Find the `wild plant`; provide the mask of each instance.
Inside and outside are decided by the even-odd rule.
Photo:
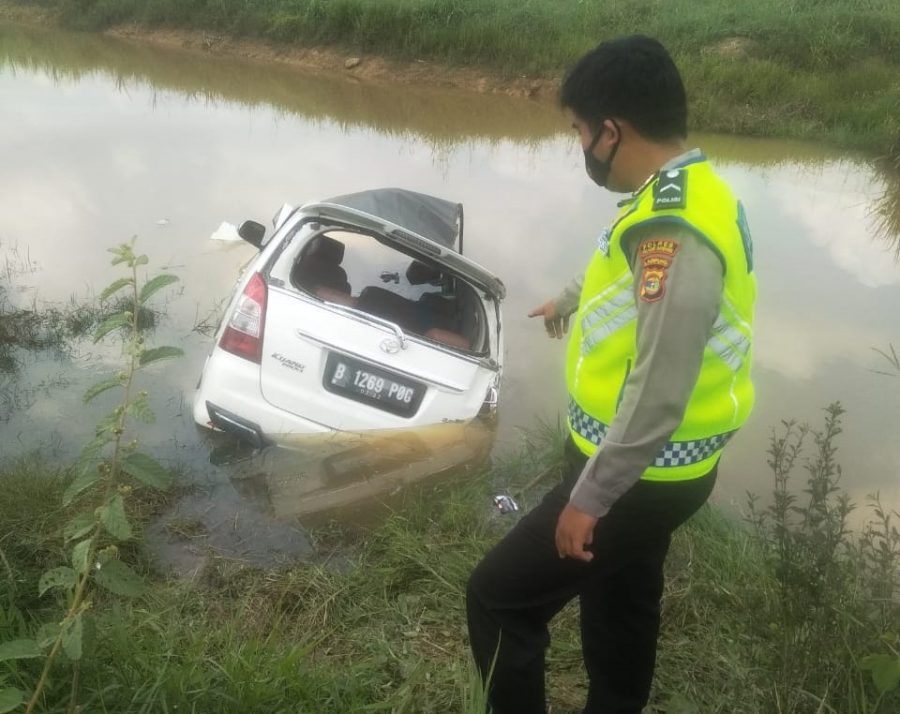
[[[872,371],[878,374],[895,377],[900,376],[900,358],[893,344],[890,343],[887,350],[873,347],[872,349],[884,359],[890,365],[885,369]]]
[[[897,513],[884,508],[877,493],[869,497],[875,518],[867,524],[860,542],[860,556],[866,564],[866,571],[869,575],[869,587],[884,634],[881,639],[885,652],[869,655],[861,660],[861,667],[871,672],[873,682],[881,695],[900,689],[900,628],[894,633],[890,629],[897,626],[898,595],[900,595],[900,533],[894,519],[900,517]],[[888,351],[872,348],[890,364],[890,371],[874,370],[878,373],[896,377],[900,375],[900,359],[893,344],[889,344]],[[893,153],[894,169],[900,169],[900,151],[895,147]]]
[[[770,626],[778,646],[773,653],[772,671],[777,674],[772,691],[774,710],[795,712],[844,710],[854,702],[852,711],[876,711],[882,698],[892,687],[884,671],[891,654],[865,658],[861,655],[877,641],[889,642],[892,629],[897,626],[899,610],[895,599],[900,557],[900,536],[877,496],[872,499],[875,518],[865,523],[862,530],[851,528],[850,517],[856,508],[841,486],[842,469],[836,458],[844,408],[838,402],[827,406],[824,427],[819,430],[787,420],[771,436],[767,462],[775,477],[771,503],[761,510],[757,497],[750,495],[750,519],[772,562],[777,590],[776,603],[770,615]],[[790,476],[799,461],[806,471],[805,488],[799,492],[792,488]],[[876,693],[858,676],[861,668],[879,671],[875,679]],[[806,447],[812,441],[812,453],[807,456]]]
[[[882,635],[880,641],[882,652],[868,655],[861,660],[860,666],[871,673],[873,682],[880,695],[900,689],[900,629],[897,622],[900,597],[900,532],[896,524],[897,513],[886,509],[882,504],[878,493],[868,497],[875,517],[866,525],[859,543],[859,558],[864,564],[867,577],[867,590],[872,596],[872,614]]]
[[[42,701],[42,694],[57,658],[63,653],[72,665],[69,711],[76,711],[79,664],[85,651],[85,635],[92,609],[104,602],[100,589],[121,597],[138,597],[144,592],[144,579],[120,558],[119,545],[131,540],[135,531],[127,515],[136,484],[156,490],[167,489],[171,480],[170,472],[149,456],[139,451],[137,440],[129,437],[135,423],[154,421],[146,390],[139,390],[135,380],[140,370],[163,359],[180,356],[183,352],[174,346],[147,347],[141,315],[152,296],[179,279],[170,274],[160,274],[141,282],[138,269],[148,264],[148,256],[135,253],[134,240],[111,249],[113,266],[123,265],[129,272],[104,289],[99,299],[104,303],[116,297],[114,304],[122,308],[106,317],[93,334],[95,343],[117,333],[123,336],[124,368],[117,374],[90,387],[84,395],[85,404],[114,389],[122,394],[117,406],[98,422],[94,438],[83,448],[74,477],[63,496],[62,507],[73,515],[62,531],[69,563],[45,571],[38,582],[39,596],[55,591],[65,611],[59,620],[42,624],[34,638],[0,642],[0,661],[6,661],[19,686],[0,687],[0,713],[11,711],[26,701],[25,712],[31,714]],[[18,670],[12,660],[43,658],[43,665],[35,683],[28,683],[28,672]]]

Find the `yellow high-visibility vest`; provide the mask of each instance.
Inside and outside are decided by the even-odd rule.
[[[720,310],[705,348],[701,370],[679,427],[642,477],[649,480],[687,480],[703,476],[715,466],[727,441],[748,418],[755,398],[750,372],[753,315],[756,292],[750,235],[742,205],[702,155],[670,170],[662,171],[645,184],[624,207],[605,234],[585,274],[580,301],[568,344],[566,378],[570,398],[568,424],[574,442],[589,457],[602,441],[617,412],[625,383],[636,358],[636,329],[637,307],[634,295],[634,277],[622,241],[633,230],[656,224],[686,229],[704,241],[723,263],[724,281]],[[669,240],[643,245],[646,256],[638,256],[638,279],[645,280],[641,287],[648,299],[663,294],[667,266],[677,249]],[[652,268],[656,258],[662,267],[658,272]]]

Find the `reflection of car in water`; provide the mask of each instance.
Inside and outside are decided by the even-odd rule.
[[[315,514],[333,517],[347,509],[364,509],[370,513],[377,512],[376,504],[414,484],[427,481],[431,485],[437,480],[454,477],[483,466],[488,460],[494,436],[493,426],[477,420],[467,423],[452,423],[428,426],[415,429],[332,434],[287,438],[283,444],[288,449],[267,449],[244,461],[232,464],[231,478],[241,491],[251,484],[256,493],[264,492],[274,517],[281,519],[300,518],[307,520]]]
[[[263,226],[249,222],[241,226],[241,236],[262,250],[240,279],[205,366],[194,402],[194,419],[201,425],[235,434],[257,445],[281,441],[285,435],[406,428],[492,416],[496,408],[502,359],[501,304],[505,289],[499,279],[462,255],[462,205],[399,189],[382,189],[334,198],[293,210],[285,207],[275,219],[275,233],[266,241]]]

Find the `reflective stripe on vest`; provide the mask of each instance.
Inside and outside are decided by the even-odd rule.
[[[692,465],[706,460],[722,449],[736,432],[732,431],[703,439],[675,442],[671,441],[666,444],[654,461],[654,466],[662,468]],[[607,433],[609,427],[586,413],[574,401],[570,399],[568,415],[572,428],[584,438],[597,446],[601,444]]]
[[[683,480],[702,476],[714,467],[725,444],[748,417],[754,401],[750,376],[756,284],[752,269],[752,246],[744,212],[726,184],[714,173],[705,158],[681,167],[680,185],[684,187],[685,199],[675,208],[666,208],[655,201],[658,176],[639,191],[622,211],[608,233],[608,244],[594,254],[585,276],[578,312],[573,323],[568,350],[566,374],[571,403],[568,422],[572,439],[585,454],[590,455],[597,449],[614,419],[631,365],[636,361],[637,306],[634,295],[635,287],[631,267],[622,247],[623,238],[632,230],[659,224],[695,234],[711,248],[724,264],[723,291],[719,314],[709,334],[700,373],[681,422],[669,442],[641,477],[651,480]]]

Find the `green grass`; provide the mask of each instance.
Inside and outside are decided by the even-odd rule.
[[[95,624],[78,674],[82,711],[124,714],[143,712],[304,713],[391,712],[482,713],[484,701],[468,655],[463,598],[466,578],[479,558],[512,522],[489,514],[489,496],[500,482],[515,492],[550,467],[550,475],[523,499],[531,503],[553,479],[560,447],[548,441],[500,462],[489,474],[414,494],[382,523],[365,530],[332,525],[317,532],[317,561],[269,572],[216,558],[195,582],[173,582],[152,574],[137,543],[124,554],[152,579],[151,593],[136,602],[98,597],[94,604]],[[856,714],[898,711],[899,693],[880,701],[858,661],[862,655],[881,651],[880,634],[900,629],[897,613],[876,625],[865,581],[865,560],[841,560],[852,576],[828,625],[832,638],[826,651],[804,649],[804,630],[817,627],[815,621],[786,623],[772,554],[753,530],[707,507],[676,535],[669,560],[658,668],[651,712],[752,714],[833,712]],[[0,546],[4,554],[0,583],[0,641],[29,634],[58,607],[50,595],[38,600],[35,583],[42,568],[55,564],[60,552],[58,496],[68,477],[31,459],[0,468]],[[577,608],[569,607],[552,623],[553,641],[548,659],[548,687],[555,714],[580,712],[585,686],[578,639]],[[71,663],[59,662],[48,686],[43,712],[65,712],[72,671]],[[26,689],[37,671],[36,660],[0,665],[0,680]],[[785,653],[803,676],[801,684],[783,672]],[[159,507],[151,503],[137,522]]]
[[[400,0],[46,0],[34,3],[61,9],[64,25],[81,29],[99,29],[131,21],[148,26],[199,29],[299,46],[335,45],[353,52],[371,52],[403,59],[424,59],[489,68],[509,76],[556,76],[578,56],[604,38],[638,32],[658,37],[670,48],[683,72],[691,98],[694,128],[754,135],[827,139],[845,146],[886,150],[900,134],[900,4],[892,0],[761,0],[747,4],[718,0]],[[733,50],[733,37],[745,43]]]

